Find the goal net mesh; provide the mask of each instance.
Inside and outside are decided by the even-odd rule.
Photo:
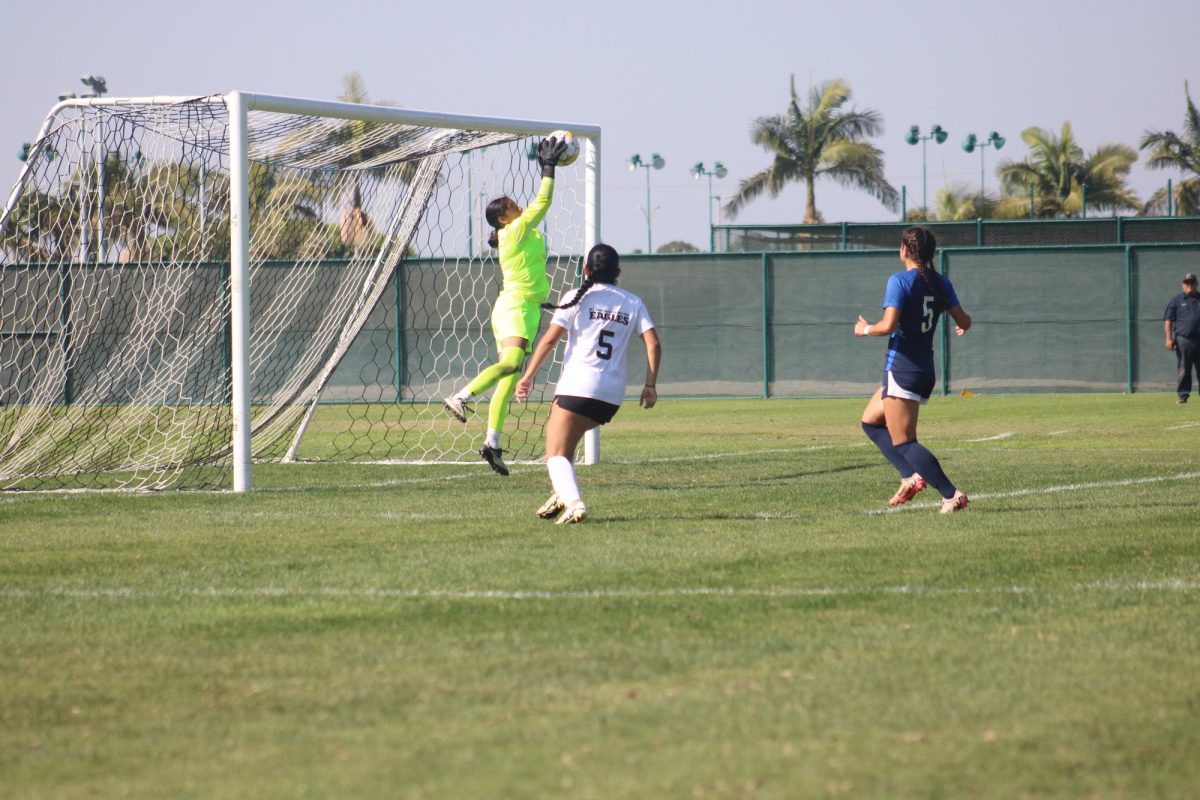
[[[217,488],[231,485],[230,117],[223,96],[175,103],[70,104],[59,108],[42,129],[0,222],[0,488]],[[482,211],[490,199],[507,194],[524,206],[536,191],[541,174],[530,153],[537,136],[251,111],[249,115],[250,342],[251,452],[254,460],[472,462],[484,431],[484,409],[465,427],[441,408],[441,401],[494,359],[489,312],[502,281]],[[576,284],[584,240],[585,194],[582,164],[558,170],[554,203],[544,223],[552,298]],[[554,364],[527,404],[513,404],[503,446],[513,461],[540,458],[547,389],[558,370]]]

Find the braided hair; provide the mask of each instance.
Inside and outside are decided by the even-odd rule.
[[[584,283],[578,288],[570,301],[561,305],[556,305],[552,303],[543,303],[542,307],[549,310],[571,308],[578,304],[586,293],[596,284],[610,284],[615,285],[620,272],[619,265],[619,256],[615,248],[606,244],[596,244],[588,253],[585,264],[588,273]]]
[[[904,230],[901,237],[902,246],[910,259],[916,261],[918,265],[919,276],[938,301],[945,307],[948,304],[944,286],[933,265],[933,259],[937,246],[936,237],[929,228],[922,226],[913,226]]]

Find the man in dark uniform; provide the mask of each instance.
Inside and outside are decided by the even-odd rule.
[[[1192,372],[1194,368],[1200,378],[1200,363],[1197,359],[1200,354],[1200,294],[1197,290],[1197,276],[1188,272],[1182,279],[1182,291],[1169,301],[1164,314],[1164,327],[1166,339],[1166,349],[1176,351],[1178,367],[1177,403],[1186,403],[1192,388]]]

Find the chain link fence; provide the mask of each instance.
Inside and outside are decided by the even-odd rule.
[[[714,245],[718,253],[741,253],[796,251],[896,249],[902,230],[913,224],[924,225],[933,230],[941,247],[997,247],[1108,244],[1178,243],[1200,241],[1200,216],[1185,217],[1115,217],[1051,220],[979,220],[962,222],[876,223],[847,223],[800,225],[714,225]]]

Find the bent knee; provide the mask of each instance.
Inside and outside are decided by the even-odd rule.
[[[515,347],[505,347],[502,352],[497,364],[505,374],[510,374],[517,371],[524,360],[525,352],[523,348]]]

